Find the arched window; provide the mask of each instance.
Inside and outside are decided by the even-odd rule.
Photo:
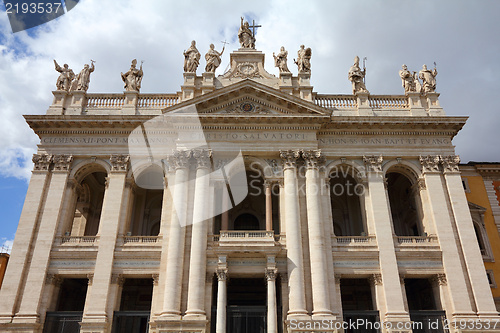
[[[85,177],[78,185],[76,189],[77,196],[71,231],[71,236],[94,236],[98,233],[105,190],[106,172],[93,172]]]
[[[362,196],[364,192],[364,187],[358,184],[347,168],[341,168],[330,173],[330,195],[334,232],[336,236],[358,236],[366,233],[363,221],[364,220],[361,202]]]
[[[468,204],[472,219],[475,233],[478,243],[480,251],[484,261],[493,261],[494,258],[489,240],[486,229],[484,223],[484,214],[487,209],[479,205],[469,202]]]
[[[234,230],[258,230],[260,229],[260,225],[259,220],[255,216],[251,214],[246,213],[240,215],[235,219],[234,224]]]
[[[417,204],[417,198],[410,180],[404,175],[398,172],[389,172],[387,175],[387,188],[389,199],[394,230],[395,234],[398,236],[420,236],[424,234],[419,211]]]

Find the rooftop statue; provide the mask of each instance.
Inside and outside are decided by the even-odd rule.
[[[402,81],[402,85],[405,91],[405,93],[412,92],[416,92],[416,80],[418,83],[418,79],[416,79],[416,72],[410,72],[405,64],[404,65],[403,63],[402,68],[399,72]]]
[[[248,21],[243,22],[245,18],[241,17],[241,21],[240,28],[238,34],[239,41],[241,46],[241,48],[248,48],[255,49],[255,38],[254,34],[250,29],[250,27]]]
[[[63,67],[60,67],[56,61],[57,60],[54,60],[55,68],[55,70],[61,73],[58,78],[56,82],[57,91],[58,90],[70,91],[72,81],[75,77],[75,75],[72,69],[70,69],[68,65],[64,63]]]
[[[94,65],[95,61],[91,60],[91,65],[85,64],[83,69],[81,71],[76,77],[74,81],[76,82],[76,88],[73,90],[82,91],[87,91],[89,87],[90,79],[90,75],[95,69]]]
[[[196,42],[193,40],[190,47],[183,53],[185,58],[184,63],[184,72],[188,72],[195,73],[199,64],[199,60],[201,56],[200,52],[197,50],[196,46]]]
[[[125,73],[121,73],[122,80],[124,81],[125,85],[124,87],[126,91],[134,91],[139,92],[140,90],[142,79],[143,78],[142,61],[141,64],[140,69],[136,69],[137,60],[135,59],[133,60],[132,61],[131,68]]]
[[[205,57],[207,63],[205,69],[206,72],[210,72],[214,73],[221,63],[221,57],[224,51],[225,47],[225,45],[223,48],[221,52],[216,51],[215,48],[214,44],[210,44],[210,48],[206,54]]]
[[[433,70],[426,69],[428,67],[424,64],[422,69],[419,73],[419,77],[422,81],[422,92],[424,93],[431,92],[435,92],[436,86],[436,82],[437,70],[435,66]]]
[[[278,55],[274,55],[276,54],[274,52],[273,55],[275,62],[275,67],[279,68],[280,73],[288,73],[290,72],[287,66],[287,59],[288,51],[285,50],[284,46],[282,46]]]
[[[348,75],[349,80],[352,82],[353,95],[359,92],[363,92],[368,93],[368,89],[367,91],[364,81],[364,80],[366,73],[366,69],[361,70],[359,66],[359,64],[360,58],[356,55],[354,63],[350,68]]]
[[[311,67],[310,60],[312,55],[312,51],[311,48],[307,48],[306,50],[304,45],[301,45],[299,50],[298,51],[298,57],[296,60],[294,59],[295,64],[297,64],[299,73],[310,73],[311,71]]]

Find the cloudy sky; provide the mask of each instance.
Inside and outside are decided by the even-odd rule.
[[[76,73],[91,59],[96,60],[96,71],[92,74],[89,92],[121,92],[124,88],[119,74],[129,69],[131,59],[144,60],[144,77],[141,92],[149,93],[176,92],[182,83],[183,50],[189,47],[191,40],[196,40],[198,48],[203,55],[213,42],[220,51],[225,40],[229,43],[217,74],[221,74],[229,63],[229,52],[239,47],[236,36],[241,15],[263,26],[257,30],[256,48],[266,53],[266,68],[270,73],[279,74],[271,61],[273,53],[283,46],[289,51],[289,67],[295,74],[297,70],[292,61],[300,44],[313,49],[311,82],[318,93],[351,94],[351,85],[347,78],[347,72],[355,56],[368,57],[366,84],[372,94],[403,94],[398,71],[404,62],[410,70],[418,71],[422,65],[438,63],[437,91],[441,94],[440,101],[448,115],[470,116],[466,126],[453,141],[463,161],[500,161],[500,141],[498,95],[500,91],[500,29],[498,23],[500,0],[452,0],[448,1],[426,0],[386,0],[314,1],[292,0],[238,1],[106,0],[82,0],[75,8],[59,18],[36,28],[13,34],[4,7],[0,5],[0,146],[0,203],[1,211],[0,244],[10,244],[16,229],[32,167],[31,156],[36,150],[38,139],[24,121],[22,114],[44,114],[50,104],[58,73],[54,69],[53,58],[61,64],[68,63]]]

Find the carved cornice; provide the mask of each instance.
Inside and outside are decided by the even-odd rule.
[[[34,154],[32,160],[34,164],[34,171],[48,171],[51,163],[53,159],[53,155],[45,154]]]
[[[226,269],[217,269],[216,273],[217,275],[218,281],[227,281],[228,277],[228,270]]]
[[[306,164],[307,168],[318,168],[318,165],[324,163],[325,159],[321,152],[321,150],[305,150],[303,151],[302,152],[302,156]]]
[[[130,155],[120,155],[116,154],[118,155],[111,155],[110,160],[112,167],[112,171],[117,172],[126,172],[128,167],[128,163],[130,159]]]
[[[193,150],[192,154],[195,159],[197,163],[197,168],[210,168],[211,164],[210,159],[212,156],[212,152],[211,150],[201,149],[195,149],[197,150]]]
[[[73,156],[71,155],[54,155],[53,159],[54,165],[54,170],[57,171],[69,171],[71,164],[73,160]]]
[[[457,155],[450,155],[448,156],[441,156],[441,161],[443,165],[444,173],[459,173],[459,168],[458,166],[460,162],[460,157]]]
[[[440,156],[436,155],[429,155],[427,156],[420,156],[419,159],[422,166],[423,172],[424,173],[433,173],[440,172],[439,168]]]
[[[265,271],[265,276],[267,281],[275,281],[277,276],[277,269],[275,268],[266,268]]]
[[[300,156],[300,151],[298,150],[286,150],[284,151],[280,150],[280,157],[282,158],[284,166],[284,169],[290,168],[294,168],[296,166],[296,162],[297,160]]]
[[[368,172],[374,172],[381,173],[382,171],[382,165],[383,159],[382,155],[378,156],[363,156],[363,160],[367,169]]]

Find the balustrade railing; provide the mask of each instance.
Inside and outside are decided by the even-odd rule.
[[[224,238],[273,238],[274,240],[274,231],[221,231],[220,234],[220,241]]]
[[[178,96],[173,94],[173,95],[156,94],[154,95],[139,95],[137,107],[142,108],[163,108],[177,104],[179,100]]]
[[[374,240],[374,236],[336,236],[332,237],[334,244],[341,245],[359,244],[361,245],[366,244],[370,244]]]
[[[158,236],[124,236],[123,240],[125,245],[126,244],[154,244],[159,243],[160,237]]]
[[[87,108],[121,108],[124,104],[125,96],[121,94],[108,94],[104,95],[100,94],[87,94]]]
[[[89,245],[93,245],[97,242],[98,238],[98,236],[64,236],[60,237],[59,242],[61,244],[78,244]]]
[[[342,109],[353,109],[357,108],[357,101],[356,97],[352,96],[344,95],[320,95],[316,96],[315,103],[321,107],[333,109],[333,108]]]
[[[409,107],[408,98],[405,96],[369,96],[369,103],[371,108],[378,109],[408,109]]]
[[[396,240],[398,244],[403,245],[419,244],[436,243],[437,241],[437,237],[435,236],[396,236]]]

